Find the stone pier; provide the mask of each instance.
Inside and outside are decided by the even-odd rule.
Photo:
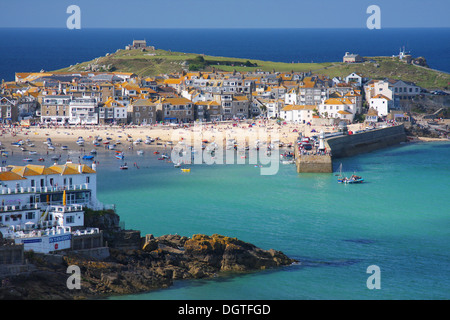
[[[333,173],[332,160],[335,158],[347,157],[388,147],[407,141],[403,125],[389,127],[376,129],[350,135],[343,135],[329,138],[324,140],[324,146],[332,155],[314,155],[314,152],[309,151],[310,154],[302,155],[299,153],[296,142],[294,152],[297,170],[298,173]]]

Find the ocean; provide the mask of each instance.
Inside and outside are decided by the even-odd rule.
[[[210,235],[215,233],[235,237],[263,248],[280,250],[301,263],[277,269],[234,276],[227,275],[210,280],[177,281],[171,288],[143,294],[118,297],[112,299],[187,300],[195,299],[246,300],[349,299],[450,299],[450,224],[448,195],[450,191],[450,142],[406,144],[335,161],[333,174],[297,174],[294,165],[281,165],[277,174],[269,176],[260,175],[260,170],[253,165],[191,165],[191,173],[183,173],[172,164],[157,160],[157,156],[148,151],[142,156],[127,150],[125,160],[131,168],[127,171],[118,170],[120,162],[110,154],[98,155],[98,199],[106,204],[114,203],[126,228],[141,230],[142,235],[151,234],[158,236],[175,233],[186,236],[201,233]],[[357,185],[338,185],[336,174],[341,163],[345,174],[357,173],[365,179],[365,183]],[[366,283],[369,276],[367,269],[371,265],[379,266],[381,289],[368,289]],[[135,161],[140,169],[131,166]]]
[[[335,174],[297,174],[293,165],[281,165],[277,175],[262,176],[259,169],[251,165],[194,165],[190,173],[184,174],[170,164],[158,160],[149,152],[142,156],[126,151],[126,161],[130,164],[137,162],[140,169],[131,166],[129,171],[119,171],[119,162],[110,154],[98,154],[98,199],[106,204],[115,204],[125,228],[141,230],[142,235],[150,233],[156,236],[176,233],[187,236],[198,233],[211,234],[217,233],[238,238],[263,248],[280,250],[302,263],[278,269],[232,276],[228,275],[209,280],[177,281],[171,288],[143,294],[119,297],[113,299],[189,300],[193,299],[260,300],[335,299],[450,299],[450,293],[450,233],[449,204],[450,142],[433,142],[402,145],[340,160],[334,164],[335,170],[342,161],[343,171],[349,174],[356,172],[367,180],[362,185],[342,185],[337,183]],[[0,78],[13,81],[15,72],[53,70],[98,57],[123,47],[136,39],[146,39],[149,45],[168,50],[287,62],[311,62],[340,61],[346,51],[372,56],[397,54],[402,45],[415,56],[425,56],[431,67],[450,72],[450,29],[387,29],[377,30],[355,29],[153,29],[84,29],[77,31],[62,29],[0,29]],[[369,276],[366,269],[372,265],[379,266],[381,289],[368,289],[366,283]],[[7,159],[9,165],[23,163],[18,153]]]
[[[358,29],[83,29],[79,30],[55,29],[0,28],[0,79],[13,82],[15,72],[38,72],[42,70],[51,71],[93,59],[123,48],[136,39],[145,39],[148,45],[152,45],[156,48],[175,51],[281,62],[322,62],[341,61],[345,52],[357,53],[363,56],[386,56],[397,55],[403,46],[415,57],[422,56],[426,58],[430,67],[450,73],[450,60],[448,54],[450,50],[450,28],[392,29],[369,30],[364,28]]]

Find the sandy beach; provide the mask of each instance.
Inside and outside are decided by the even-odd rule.
[[[274,121],[260,121],[248,122],[235,122],[212,124],[194,125],[183,127],[178,127],[167,125],[139,126],[127,127],[127,126],[57,127],[49,128],[45,127],[15,128],[3,127],[0,136],[0,141],[4,151],[23,153],[25,158],[30,150],[42,155],[58,153],[62,146],[67,146],[69,150],[76,150],[82,153],[88,153],[94,148],[99,151],[106,150],[103,142],[108,141],[112,144],[116,144],[116,150],[131,150],[164,148],[174,145],[179,141],[184,141],[193,145],[202,141],[214,142],[218,143],[236,139],[239,145],[243,143],[253,147],[257,141],[264,142],[281,142],[285,144],[294,143],[300,133],[304,136],[318,135],[322,129],[325,132],[338,132],[337,126],[313,126],[305,124],[279,124]],[[11,145],[11,143],[29,139],[35,147],[25,147],[28,151],[21,151],[18,147]],[[365,128],[364,124],[350,124],[348,130],[360,130]],[[49,137],[56,149],[49,152],[45,143]],[[101,146],[95,147],[93,143],[95,137],[102,137]],[[416,138],[412,141],[437,141],[443,139],[421,138]],[[157,140],[149,145],[143,144],[147,136]],[[85,142],[83,147],[76,144],[78,137],[82,137]],[[137,145],[132,142],[141,139],[141,143]]]
[[[139,147],[163,147],[169,142],[176,144],[178,140],[191,141],[192,144],[199,139],[211,142],[218,142],[225,140],[245,141],[250,145],[255,144],[257,140],[272,142],[278,140],[286,144],[294,143],[300,132],[305,136],[317,135],[322,130],[326,132],[336,132],[338,128],[330,126],[311,126],[303,124],[278,124],[274,121],[264,123],[258,122],[250,123],[229,123],[194,125],[186,127],[179,127],[164,125],[124,127],[114,126],[74,127],[57,127],[49,128],[45,127],[13,128],[4,127],[0,136],[0,140],[6,151],[21,150],[10,143],[29,139],[35,146],[31,149],[40,153],[48,151],[45,143],[49,137],[56,148],[66,146],[72,150],[78,150],[85,148],[87,153],[94,147],[92,143],[96,137],[101,137],[103,142],[109,140],[112,145],[117,143],[117,149],[129,149],[132,145],[135,149]],[[132,144],[138,139],[145,141],[147,136],[157,140],[150,145],[142,143],[138,146]],[[86,143],[81,147],[76,144],[78,137],[82,137]],[[349,130],[355,130],[362,125],[349,125]],[[103,145],[97,149],[102,149]]]

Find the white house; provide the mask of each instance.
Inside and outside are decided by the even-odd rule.
[[[356,104],[349,99],[344,97],[345,98],[330,98],[324,101],[323,103],[319,104],[319,112],[320,116],[327,118],[331,118],[347,120],[347,121],[352,122],[356,113]]]
[[[69,104],[69,124],[98,124],[98,116],[97,107],[98,105],[96,99],[92,98],[76,98],[71,100]]]
[[[304,123],[311,122],[314,112],[314,110],[318,107],[314,105],[287,105],[281,110],[280,117],[289,122],[300,123]]]
[[[359,74],[354,72],[352,73],[346,77],[345,78],[345,82],[347,83],[351,83],[355,84],[359,87],[363,86],[362,85],[363,77]]]
[[[382,117],[388,115],[390,110],[392,106],[392,100],[383,95],[379,94],[370,99],[369,102],[369,107],[374,109],[378,112],[378,116]]]

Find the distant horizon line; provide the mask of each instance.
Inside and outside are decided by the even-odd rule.
[[[203,29],[201,30],[209,29],[222,30],[237,29],[235,30],[244,29],[257,29],[261,30],[276,29],[303,29],[307,30],[316,29],[330,30],[331,29],[335,30],[342,29],[355,29],[363,30],[365,29],[370,30],[365,27],[83,27],[77,30],[76,29],[70,30],[65,27],[22,27],[14,26],[10,27],[6,26],[0,26],[0,29],[57,29],[73,31],[77,31],[85,29],[90,29],[88,30],[97,29],[109,29],[113,30],[134,29],[140,29],[144,30],[149,29],[171,29],[175,30],[190,29]],[[369,31],[379,31],[385,29],[450,29],[450,26],[446,27],[425,27],[384,27],[380,29],[374,29]]]

